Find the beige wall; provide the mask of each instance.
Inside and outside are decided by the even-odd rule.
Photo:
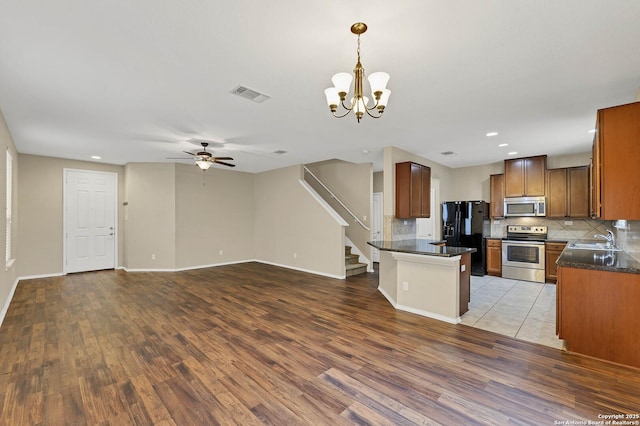
[[[592,152],[588,152],[558,156],[551,156],[547,158],[547,169],[556,168],[572,167],[579,166],[590,165]]]
[[[485,165],[452,169],[451,177],[452,181],[451,190],[446,198],[441,198],[442,201],[474,200],[481,200],[490,201],[490,174],[502,174],[504,170],[504,162],[499,162]]]
[[[344,256],[344,229],[312,196],[300,183],[303,178],[302,166],[293,166],[285,168],[254,174],[254,204],[255,208],[254,231],[254,251],[256,259],[275,264],[326,275],[340,277],[345,275]]]
[[[194,165],[177,164],[175,193],[176,211],[176,268],[188,268],[248,260],[254,259],[253,249],[254,217],[253,174],[212,167],[204,173]]]
[[[374,173],[373,174],[373,191],[374,193],[383,192],[384,190],[384,172],[376,172]]]
[[[331,160],[307,165],[307,167],[339,200],[343,202],[360,221],[370,228],[373,186],[372,163],[355,164],[339,160]],[[364,254],[368,262],[371,258],[371,247],[367,243],[371,238],[371,231],[363,227],[334,199],[312,177],[305,175],[306,180],[341,216],[350,225],[345,229],[346,234],[358,251]]]
[[[18,155],[7,125],[0,110],[0,148],[4,154],[0,158],[0,197],[3,204],[2,211],[6,211],[6,157],[4,153],[9,152],[13,159],[12,165],[13,169],[12,177],[13,183],[12,188],[13,192],[12,202],[13,206],[12,219],[12,250],[15,261],[11,267],[6,268],[4,267],[0,268],[0,324],[4,318],[13,291],[17,282],[19,274],[20,256],[18,250],[19,228],[19,216],[18,207],[19,199],[18,175],[19,167]],[[0,232],[6,236],[6,222],[4,219],[0,221]],[[3,261],[6,257],[5,245],[3,243],[1,252]]]
[[[122,265],[124,244],[122,205],[124,189],[124,168],[120,166],[31,155],[18,154],[19,167],[18,178],[18,215],[19,219],[18,238],[19,273],[22,277],[63,274],[63,176],[65,168],[72,169],[109,172],[118,174],[118,265]]]
[[[147,270],[172,270],[176,268],[176,218],[175,173],[176,165],[172,163],[130,163],[125,166],[126,174],[125,213],[125,237],[127,247],[125,261],[125,267],[130,270],[142,269]],[[155,254],[155,261],[151,258]]]

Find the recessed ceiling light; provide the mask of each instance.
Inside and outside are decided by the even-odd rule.
[[[489,132],[487,133],[486,134],[487,137],[497,136],[498,134],[498,132]]]
[[[102,157],[95,155],[94,155],[90,157],[93,159],[98,160],[102,159],[100,158]]]
[[[515,151],[514,151],[510,152],[508,152],[508,155],[515,155],[519,153]]]
[[[509,145],[508,143],[502,143],[497,146],[499,147],[505,147]]]
[[[370,152],[366,149],[364,149],[360,152],[362,152],[362,154],[367,154]]]
[[[591,129],[587,131],[589,132],[587,133],[591,133],[591,134],[596,132],[596,129]]]

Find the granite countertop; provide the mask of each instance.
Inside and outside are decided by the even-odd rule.
[[[618,251],[614,252],[610,251],[575,249],[566,248],[556,262],[558,266],[585,269],[599,270],[640,274],[640,263],[632,257],[623,251]]]
[[[433,244],[445,243],[443,241],[416,239],[408,239],[410,240],[386,241],[370,241],[368,244],[380,250],[435,256],[450,257],[459,256],[466,253],[472,253],[477,251],[477,249],[472,248],[445,246],[438,246]]]

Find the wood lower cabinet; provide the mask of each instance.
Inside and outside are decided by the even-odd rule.
[[[429,218],[431,210],[431,191],[430,187],[431,175],[431,169],[427,166],[411,162],[396,163],[396,217],[401,219],[414,218]]]
[[[545,282],[550,283],[557,283],[557,266],[556,264],[557,260],[566,246],[567,242],[546,242],[545,245]]]
[[[500,218],[504,217],[504,174],[495,174],[490,176],[490,218]]]
[[[501,277],[502,275],[502,239],[486,239],[486,264],[487,274],[489,275]]]
[[[638,300],[640,300],[640,274],[564,267],[558,269],[557,298],[557,330],[560,338],[565,341],[567,350],[622,364],[640,368],[640,327],[638,327]]]
[[[547,155],[505,160],[505,197],[538,196],[545,196],[545,190],[546,166]]]
[[[460,269],[459,306],[459,315],[461,316],[469,310],[468,306],[470,301],[470,284],[471,262],[471,253],[466,253],[461,255],[460,265]]]
[[[597,130],[594,140],[592,164],[592,214],[604,220],[615,220],[619,219],[640,220],[640,168],[638,159],[640,158],[640,101],[629,104],[599,110],[597,114]]]
[[[547,209],[546,216],[549,218],[590,218],[589,190],[589,166],[580,166],[578,167],[551,169],[547,170],[546,187],[546,193]]]

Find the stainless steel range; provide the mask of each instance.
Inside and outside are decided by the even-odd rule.
[[[509,225],[507,228],[507,237],[502,243],[502,277],[507,278],[545,283],[545,241],[547,237],[547,226],[539,226]]]

